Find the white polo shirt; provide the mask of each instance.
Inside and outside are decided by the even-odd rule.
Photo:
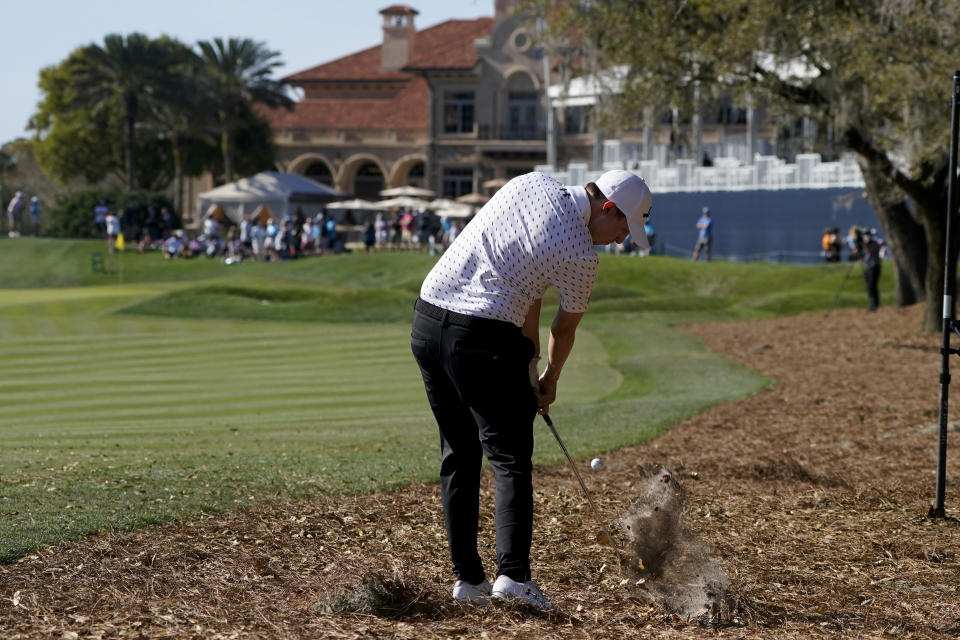
[[[542,173],[534,172],[513,179],[500,189],[458,236],[427,276],[421,288],[420,297],[431,304],[458,313],[506,321],[521,327],[531,303],[542,296],[550,284],[558,289],[563,310],[574,313],[586,312],[596,276],[598,261],[587,225],[590,213],[589,200],[583,187],[567,187]]]

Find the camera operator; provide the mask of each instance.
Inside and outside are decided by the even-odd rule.
[[[875,312],[879,304],[879,297],[878,284],[881,273],[881,266],[882,262],[881,247],[882,240],[878,239],[876,229],[858,229],[857,239],[858,252],[863,262],[863,270],[870,312]]]

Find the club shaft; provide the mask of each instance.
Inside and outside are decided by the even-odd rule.
[[[609,541],[609,545],[616,550],[614,539],[599,511],[595,505],[583,479],[574,461],[568,451],[548,414],[542,414],[543,419],[549,428],[564,454],[579,483],[583,493],[595,517],[603,530]]]

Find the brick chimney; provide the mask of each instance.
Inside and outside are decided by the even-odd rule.
[[[383,36],[381,64],[382,71],[393,71],[401,68],[406,65],[413,51],[416,29],[414,23],[414,18],[419,12],[408,5],[393,5],[378,12],[383,16]]]
[[[495,20],[499,21],[501,19],[508,16],[516,7],[516,0],[495,0]]]

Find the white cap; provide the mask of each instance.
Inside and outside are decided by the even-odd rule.
[[[603,174],[594,182],[607,199],[611,201],[626,215],[632,242],[644,250],[649,248],[649,241],[644,230],[645,216],[652,210],[652,196],[644,180],[632,172],[623,170],[612,170]]]

